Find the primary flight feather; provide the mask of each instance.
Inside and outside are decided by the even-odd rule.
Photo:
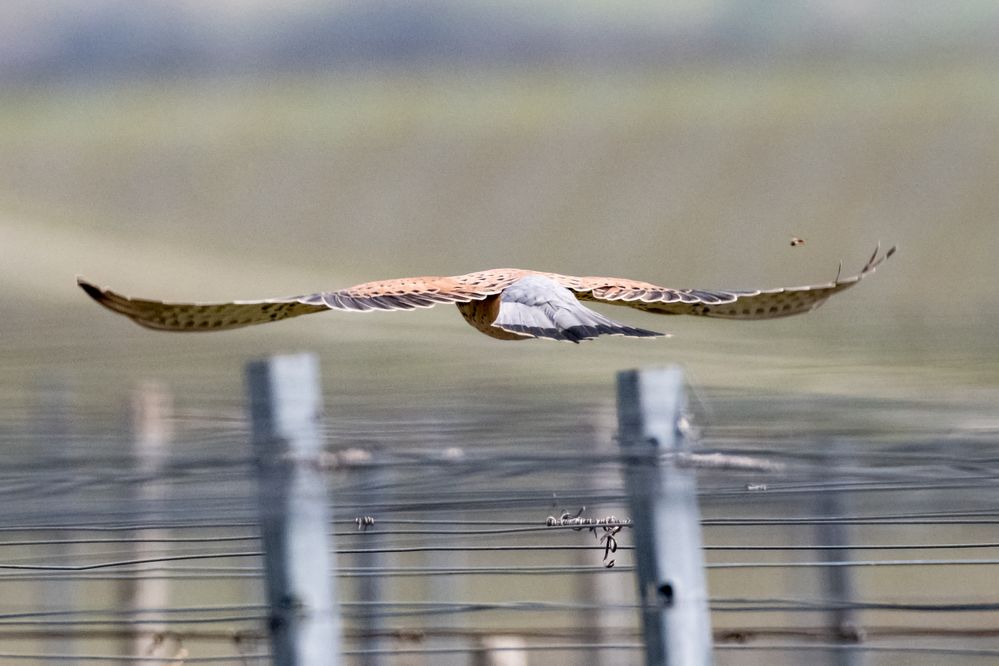
[[[478,330],[494,338],[509,340],[543,338],[577,343],[603,335],[621,335],[631,337],[655,337],[663,334],[622,324],[585,307],[580,301],[591,301],[631,307],[657,314],[682,314],[733,319],[769,319],[805,313],[812,310],[837,293],[855,285],[895,252],[894,246],[882,255],[876,250],[859,274],[824,284],[762,290],[673,289],[630,279],[599,277],[579,277],[519,269],[495,269],[448,277],[416,277],[370,282],[339,290],[294,297],[210,304],[172,303],[126,297],[78,278],[78,285],[97,302],[147,328],[174,332],[218,331],[271,322],[327,310],[362,311],[426,309],[440,303],[455,303],[465,320]]]

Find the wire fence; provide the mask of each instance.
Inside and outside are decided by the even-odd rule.
[[[604,402],[579,403],[555,413],[547,401],[536,409],[521,403],[479,410],[408,411],[405,407],[327,415],[321,426],[325,452],[318,464],[329,488],[329,526],[347,663],[487,664],[492,663],[612,664],[640,662],[643,644],[634,570],[635,543],[612,406]],[[790,395],[778,403],[705,393],[695,405],[697,453],[675,461],[697,470],[716,659],[720,663],[941,663],[989,663],[999,656],[999,431],[988,429],[897,430],[892,424],[921,405],[836,403],[854,425],[809,427],[806,418],[780,424],[780,410],[803,407]],[[270,658],[255,463],[247,421],[239,410],[174,410],[163,386],[138,389],[132,421],[101,433],[79,426],[77,416],[44,391],[37,418],[2,420],[0,441],[11,455],[0,472],[0,493],[5,519],[0,529],[0,659],[5,663],[267,663]]]

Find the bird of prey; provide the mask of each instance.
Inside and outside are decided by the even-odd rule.
[[[442,303],[455,303],[466,321],[482,333],[500,340],[539,338],[579,343],[605,334],[644,338],[664,334],[619,323],[582,305],[581,300],[626,306],[657,314],[677,315],[682,314],[731,319],[760,320],[801,314],[815,309],[833,295],[855,285],[895,252],[894,246],[881,256],[877,248],[859,274],[824,284],[762,290],[672,289],[630,279],[599,277],[579,277],[519,269],[495,269],[448,277],[416,277],[370,282],[340,290],[293,297],[209,304],[170,303],[126,297],[78,278],[78,285],[98,303],[150,329],[183,332],[227,330],[330,310],[361,312],[426,308]]]

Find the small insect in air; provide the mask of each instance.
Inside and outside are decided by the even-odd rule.
[[[790,240],[790,247],[796,247],[802,245],[806,243],[805,239],[796,236],[792,236]]]

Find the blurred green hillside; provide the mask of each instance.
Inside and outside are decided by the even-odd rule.
[[[73,256],[67,267],[127,287],[157,290],[167,276],[177,287],[165,295],[179,298],[186,279],[210,297],[233,296],[224,274],[238,269],[242,283],[249,260],[269,263],[248,294],[334,287],[348,281],[417,273],[458,273],[490,266],[514,265],[585,274],[624,274],[680,286],[760,286],[832,279],[839,259],[856,269],[878,240],[903,247],[890,275],[850,296],[854,303],[872,296],[893,313],[949,314],[975,318],[994,310],[999,195],[993,185],[999,160],[999,76],[986,67],[944,67],[931,71],[691,70],[617,75],[489,72],[474,76],[404,76],[119,86],[26,93],[4,105],[0,135],[0,200],[6,225],[80,235],[114,249],[126,266],[132,246],[154,245],[164,261],[135,270]],[[195,249],[223,262],[189,278],[172,270],[171,262]],[[794,234],[808,239],[806,246],[791,251],[786,241]],[[295,266],[296,279],[282,281],[280,265]],[[303,269],[319,283],[300,284]],[[8,275],[4,283],[34,278]],[[43,290],[53,276],[35,280]],[[221,280],[217,291],[203,279]]]
[[[493,70],[128,83],[26,90],[4,101],[0,118],[0,275],[9,316],[0,330],[14,366],[28,372],[45,330],[44,359],[100,372],[79,361],[130,353],[114,370],[128,376],[189,371],[175,359],[201,355],[213,362],[301,346],[326,349],[349,378],[350,391],[424,379],[433,367],[438,383],[515,376],[517,382],[560,383],[606,378],[619,367],[682,360],[707,384],[787,386],[789,373],[807,390],[928,392],[922,380],[898,379],[907,367],[930,384],[991,385],[999,375],[994,337],[999,251],[999,77],[991,67],[954,63],[935,67],[709,67],[611,72]],[[842,258],[845,274],[857,270],[878,241],[900,245],[900,253],[875,276],[808,317],[759,323],[677,320],[613,310],[623,320],[676,333],[670,341],[603,340],[579,350],[538,343],[504,345],[475,334],[450,308],[399,315],[330,315],[217,336],[171,337],[140,330],[93,307],[74,286],[76,273],[137,296],[201,300],[278,296],[409,274],[450,274],[511,265],[578,274],[624,275],[674,286],[723,287],[779,286],[832,280]],[[792,234],[807,239],[805,246],[790,248]]]

